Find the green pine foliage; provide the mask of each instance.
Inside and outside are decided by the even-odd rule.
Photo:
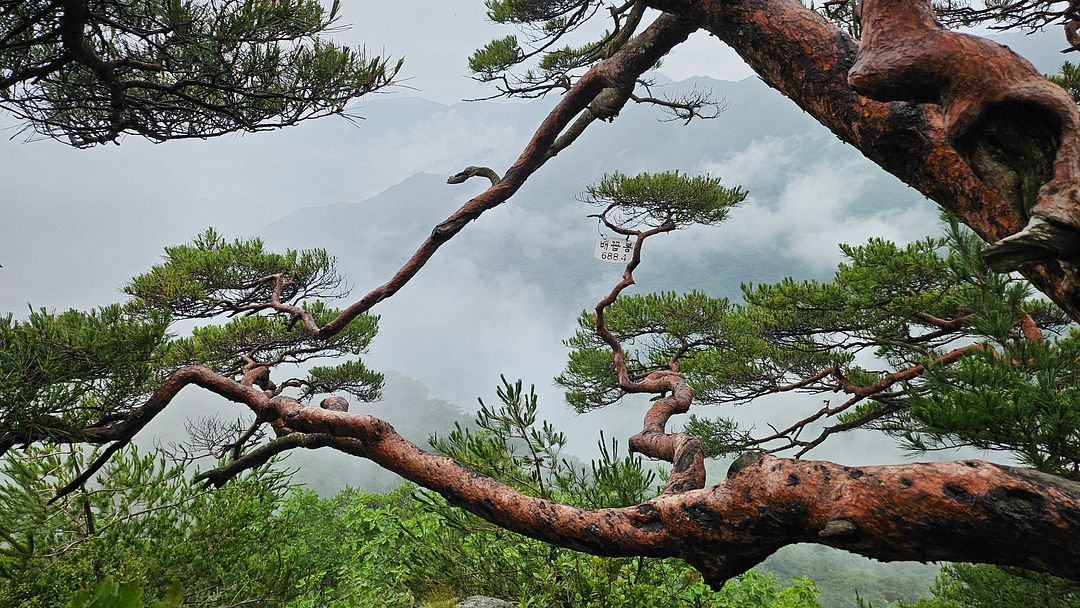
[[[680,371],[695,390],[695,398],[705,402],[724,402],[728,387],[767,381],[771,371],[763,366],[786,355],[762,337],[752,318],[742,313],[725,298],[714,298],[696,290],[682,295],[671,292],[621,296],[605,312],[606,326],[623,345],[625,358],[631,375],[637,377],[667,366],[670,359],[680,354]],[[579,331],[565,343],[572,349],[566,371],[555,380],[566,389],[566,399],[579,413],[614,403],[622,396],[615,376],[611,351],[594,332],[595,313],[585,311],[579,319]],[[826,364],[831,360],[810,352],[794,350],[788,360],[789,365],[799,364],[805,369],[812,369],[815,364]]]
[[[143,608],[143,587],[137,583],[118,583],[112,576],[108,576],[92,589],[80,590],[72,598],[68,608]],[[180,608],[183,604],[183,593],[182,586],[177,582],[171,585],[164,599],[149,602],[149,608]]]
[[[111,459],[99,478],[99,483],[49,504],[54,492],[84,468],[92,453],[32,448],[25,453],[9,454],[3,462],[0,501],[5,507],[0,514],[0,606],[64,606],[72,595],[102,606],[100,596],[138,597],[133,585],[139,585],[147,597],[175,597],[174,581],[181,581],[187,606],[223,605],[239,599],[273,597],[283,600],[317,590],[314,580],[300,585],[304,575],[317,569],[324,557],[318,546],[307,549],[309,523],[301,512],[281,508],[288,477],[264,467],[247,474],[221,490],[210,491],[193,484],[188,473],[161,454],[143,454],[129,446]],[[107,584],[90,594],[76,594],[80,589],[93,587],[108,576],[125,583],[118,589]]]
[[[550,21],[563,19],[569,13],[582,10],[591,3],[587,0],[486,0],[485,4],[488,9],[488,18],[497,23],[527,23],[541,21]]]
[[[1004,568],[981,564],[947,564],[931,589],[932,597],[912,604],[903,604],[903,608],[1026,608],[1034,606],[1049,608],[1075,608],[1080,606],[1080,586],[1075,582],[1014,568]]]
[[[500,74],[511,67],[518,60],[520,53],[517,37],[512,34],[505,37],[493,40],[473,53],[468,60],[469,69],[482,81],[489,81],[498,78]]]
[[[43,441],[66,443],[88,441],[88,428],[107,429],[120,423],[139,408],[168,375],[185,365],[204,365],[228,378],[239,379],[247,366],[257,365],[279,370],[284,377],[272,388],[305,401],[325,393],[345,392],[365,402],[379,399],[384,377],[360,362],[378,331],[378,316],[361,314],[330,338],[319,338],[292,313],[300,311],[321,327],[341,313],[323,300],[343,295],[334,259],[322,250],[270,252],[259,239],[228,241],[211,228],[188,244],[167,248],[164,262],[135,278],[126,286],[129,301],[86,312],[33,312],[24,320],[0,317],[0,455],[17,445]],[[172,334],[175,321],[201,320],[185,337]],[[289,370],[298,372],[297,377],[284,376]]]
[[[986,450],[1008,451],[1026,465],[1045,472],[1073,479],[1080,479],[1080,383],[1075,364],[1080,354],[1080,333],[1072,330],[1067,337],[1050,343],[1028,344],[1019,341],[1006,350],[1005,357],[990,352],[974,354],[950,366],[930,367],[924,394],[912,395],[909,408],[898,419],[883,423],[880,428],[901,437],[912,449],[925,450],[963,444]]]
[[[571,79],[590,66],[614,53],[629,40],[640,24],[645,5],[628,4],[618,9],[618,29],[603,32],[599,36],[590,33],[584,43],[574,34],[603,8],[603,3],[595,0],[486,0],[487,16],[493,22],[512,26],[518,33],[496,38],[473,53],[469,59],[468,66],[474,77],[483,82],[498,82],[501,94],[535,97],[570,86]],[[559,44],[568,37],[573,39],[573,44]]]
[[[157,311],[138,313],[118,304],[85,312],[70,310],[59,314],[45,310],[31,311],[25,320],[18,320],[9,315],[0,318],[0,454],[17,443],[29,443],[40,440],[77,441],[80,428],[123,414],[146,396],[160,378],[160,367],[167,338],[168,314]]]
[[[632,177],[619,172],[604,175],[596,184],[587,187],[584,202],[593,206],[603,208],[613,222],[625,228],[644,226],[654,227],[671,222],[677,227],[685,227],[694,224],[715,225],[727,218],[731,209],[745,201],[748,193],[738,186],[728,187],[722,185],[721,178],[708,175],[690,176],[674,170],[657,173],[644,172]]]
[[[542,56],[538,64],[538,69],[547,74],[561,74],[583,65],[583,58],[594,57],[601,51],[603,44],[597,40],[580,46],[573,46],[567,45],[549,52]]]
[[[1080,104],[1080,66],[1067,61],[1062,64],[1058,74],[1049,76],[1050,80],[1064,89]]]
[[[116,140],[126,132],[158,141],[270,129],[344,111],[351,100],[391,84],[402,63],[332,42],[325,36],[336,28],[340,3],[313,0],[159,1],[50,2],[43,0],[0,0],[0,106],[26,121],[26,129],[82,147]],[[65,28],[75,27],[81,35],[81,45],[64,37]]]
[[[198,235],[191,243],[165,248],[164,262],[155,266],[149,271],[132,279],[124,290],[139,302],[155,308],[168,309],[176,319],[207,318],[224,314],[239,314],[250,310],[249,305],[268,301],[276,286],[272,278],[280,274],[282,282],[279,298],[283,304],[306,298],[330,298],[340,295],[341,277],[336,268],[336,261],[323,250],[290,250],[280,253],[266,251],[262,239],[236,240],[230,242],[212,228]]]
[[[743,403],[784,389],[816,395],[838,391],[837,375],[859,388],[889,381],[889,374],[922,366],[926,369],[829,416],[852,428],[878,428],[899,437],[911,448],[923,450],[959,444],[1010,452],[1028,464],[1050,473],[1076,477],[1080,426],[1075,365],[1078,343],[1069,318],[1051,303],[1035,297],[1024,280],[990,271],[981,260],[982,241],[949,219],[943,237],[923,239],[903,246],[875,238],[861,246],[841,246],[846,259],[829,282],[786,279],[776,284],[743,286],[743,302],[736,304],[698,292],[622,295],[606,310],[606,326],[622,342],[630,376],[640,377],[665,367],[675,357],[699,404]],[[593,333],[594,313],[584,312],[577,333],[566,342],[571,349],[566,369],[557,379],[571,405],[580,412],[612,404],[624,395],[617,383],[610,348]],[[686,429],[701,438],[708,454],[727,454],[758,445],[750,432],[729,419],[693,415]],[[938,357],[975,344],[981,348],[946,364],[934,364]],[[1047,339],[1030,341],[1018,325],[1025,316]]]
[[[167,361],[174,367],[190,364],[206,364],[225,376],[239,373],[246,359],[268,362],[278,365],[300,364],[316,359],[335,358],[365,354],[378,329],[378,316],[362,314],[341,332],[329,339],[319,339],[309,333],[301,324],[292,322],[287,317],[278,316],[243,316],[234,318],[223,325],[209,325],[193,329],[191,337],[174,339],[168,346]],[[381,374],[371,371],[359,359],[332,365],[311,368],[302,382],[302,399],[315,394],[345,391],[364,401],[378,400],[383,379]],[[340,311],[328,307],[319,299],[301,305],[321,325],[338,316]]]
[[[381,397],[381,390],[384,380],[383,374],[373,371],[366,367],[362,361],[354,360],[331,366],[318,366],[310,368],[304,381],[304,389],[300,398],[306,398],[315,394],[319,394],[345,392],[364,402],[378,401]]]

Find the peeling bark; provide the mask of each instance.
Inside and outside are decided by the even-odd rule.
[[[1050,259],[1071,260],[1080,252],[1080,119],[1075,102],[1064,90],[1045,79],[1032,64],[1006,47],[975,36],[950,31],[937,25],[930,0],[863,0],[861,19],[863,37],[855,63],[849,71],[849,81],[854,91],[880,101],[909,101],[939,104],[942,108],[945,136],[986,184],[1018,205],[1017,212],[1033,219],[1021,232],[1001,241],[987,252],[988,260],[1001,270],[1015,270],[1021,265]]]
[[[868,158],[953,213],[988,242],[996,242],[1021,231],[1028,221],[1021,202],[982,179],[947,138],[944,115],[938,105],[906,101],[880,102],[856,93],[848,83],[848,72],[855,63],[859,43],[797,0],[646,0],[654,8],[685,17],[732,47],[767,84],[793,101],[841,139],[855,147]],[[1029,280],[1075,319],[1080,320],[1080,277],[1074,269],[1053,260],[1020,270]],[[973,70],[982,60],[976,57],[970,59]]]
[[[666,494],[632,507],[592,510],[574,508],[525,495],[447,458],[426,453],[399,436],[389,424],[374,417],[290,405],[282,414],[291,429],[336,437],[333,448],[371,460],[424,487],[434,490],[456,505],[505,528],[559,546],[607,556],[680,557],[700,569],[714,586],[747,570],[784,545],[802,542],[825,544],[882,560],[971,561],[1026,567],[1080,581],[1080,484],[1030,471],[978,461],[851,467],[826,462],[780,459],[761,454],[742,460],[723,483],[709,488]]]
[[[325,407],[306,407],[296,400],[268,394],[269,376],[253,368],[239,383],[198,365],[177,370],[134,415],[115,425],[81,431],[86,441],[113,444],[66,492],[80,485],[166,406],[183,386],[195,384],[248,407],[280,433],[278,439],[203,477],[215,485],[288,449],[328,447],[369,459],[495,524],[546,542],[599,555],[681,557],[700,569],[714,586],[748,569],[784,545],[801,542],[826,544],[880,559],[974,561],[1031,568],[1080,581],[1080,484],[1038,473],[977,461],[861,467],[747,454],[736,461],[724,483],[706,489],[697,440],[683,433],[666,434],[668,418],[689,408],[692,396],[675,368],[632,382],[621,365],[619,382],[627,391],[663,393],[647,415],[642,433],[630,440],[635,450],[672,461],[676,472],[665,494],[637,506],[589,511],[528,496],[449,459],[423,452],[379,418],[348,412],[347,402],[326,400]],[[493,186],[440,223],[400,271],[322,328],[295,312],[314,335],[326,338],[406,284],[446,241],[487,210],[505,202],[534,171],[576,137],[606,107],[588,110],[599,98],[625,102],[636,78],[700,25],[731,45],[765,80],[869,158],[954,213],[985,238],[995,242],[1020,231],[1032,216],[1060,226],[1076,227],[1076,188],[1075,108],[1059,117],[1057,95],[1040,84],[977,88],[980,77],[992,82],[998,73],[1026,83],[1031,72],[1008,52],[933,29],[916,4],[892,0],[915,29],[892,31],[884,0],[868,0],[868,41],[860,58],[855,41],[796,0],[647,0],[650,6],[667,11],[636,40],[594,67],[567,92],[505,176],[487,175]],[[1080,286],[1056,260],[1024,270],[1034,284],[1080,320]],[[991,73],[973,77],[922,68],[897,41],[944,35],[923,49],[927,57],[965,58],[973,74],[988,63]],[[1016,132],[1005,130],[1018,119],[1030,141],[1055,143],[1052,169],[1029,169],[1048,157],[1044,144],[1034,145],[1033,166],[1000,161]],[[597,329],[621,362],[621,348],[611,334],[603,335],[603,301],[597,310]],[[848,83],[849,70],[853,85],[882,102],[856,93]],[[623,286],[633,283],[629,266]]]

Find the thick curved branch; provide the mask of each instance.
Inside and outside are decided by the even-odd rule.
[[[693,393],[687,382],[676,372],[654,372],[643,380],[633,383],[634,392],[649,392],[662,394],[645,414],[642,432],[630,437],[628,442],[631,451],[673,463],[663,494],[677,493],[703,488],[706,482],[706,474],[704,466],[704,451],[698,438],[686,432],[668,433],[665,427],[672,416],[688,412],[692,403]]]
[[[84,431],[84,435],[93,443],[110,443],[94,461],[70,483],[58,490],[50,502],[56,501],[80,487],[101,469],[111,456],[128,444],[132,438],[156,417],[184,387],[192,384],[197,385],[234,402],[246,404],[259,415],[267,399],[263,392],[220,375],[205,366],[186,366],[171,374],[147,400],[144,404],[127,416],[121,424],[98,429],[91,428]]]
[[[994,242],[1020,231],[1027,221],[1020,202],[982,181],[947,139],[941,111],[938,106],[905,102],[878,102],[855,93],[848,83],[848,71],[855,62],[858,45],[851,37],[797,0],[743,0],[739,2],[707,3],[684,0],[646,0],[651,7],[685,17],[732,47],[766,83],[785,95],[838,136],[885,169],[953,213],[987,241]],[[1069,272],[1057,261],[1024,268],[1022,273],[1075,319],[1080,319],[1080,283],[1070,279]]]
[[[424,452],[399,436],[390,424],[370,416],[293,405],[281,412],[289,427],[305,433],[326,434],[339,438],[334,448],[367,459],[445,497],[448,501],[500,526],[555,545],[606,556],[676,556],[691,562],[715,585],[752,567],[782,546],[802,541],[825,544],[883,560],[970,561],[1027,567],[1080,581],[1080,484],[1036,472],[975,461],[860,467],[847,467],[822,461],[796,461],[757,455],[748,463],[745,457],[724,483],[710,488],[665,495],[632,507],[592,510],[576,508],[524,495],[449,459]]]
[[[274,398],[198,367],[180,369],[145,408],[144,417],[161,410],[181,386],[194,383],[252,408],[261,418],[281,420],[292,433],[203,478],[214,484],[292,448],[327,446],[371,461],[445,497],[450,502],[500,526],[554,545],[606,556],[680,557],[700,569],[714,587],[750,568],[782,546],[804,541],[825,544],[883,560],[970,561],[1027,567],[1080,581],[1080,484],[1036,472],[973,461],[868,467],[847,467],[826,462],[783,460],[759,454],[740,457],[722,484],[709,488],[666,494],[634,506],[593,510],[577,508],[526,495],[450,459],[425,452],[400,436],[390,424],[372,416],[303,405],[294,399]]]
[[[1003,46],[975,36],[950,31],[937,25],[931,0],[863,0],[861,19],[863,37],[856,60],[848,75],[852,87],[860,93],[882,101],[908,101],[938,103],[942,106],[945,136],[989,186],[1019,203],[1018,211],[1032,218],[1025,229],[983,252],[992,266],[1003,271],[1014,270],[1024,264],[1050,259],[1071,260],[1080,253],[1080,117],[1075,101],[1061,88],[1047,80],[1033,65]]]
[[[668,433],[665,427],[671,416],[688,412],[694,396],[691,388],[678,372],[678,359],[672,358],[669,370],[654,372],[638,382],[630,379],[621,343],[605,325],[605,311],[618,297],[621,292],[634,283],[633,272],[640,263],[643,243],[648,237],[674,230],[675,224],[668,222],[646,231],[627,230],[609,221],[606,213],[612,209],[611,205],[600,217],[604,224],[615,232],[635,237],[631,257],[624,269],[622,280],[596,305],[594,331],[612,350],[615,369],[621,389],[629,393],[651,393],[660,395],[645,415],[642,432],[628,439],[631,451],[672,463],[672,469],[663,493],[677,493],[704,487],[706,479],[703,450],[699,440],[688,432]]]

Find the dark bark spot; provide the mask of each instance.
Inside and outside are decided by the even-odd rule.
[[[634,527],[638,529],[650,532],[660,532],[664,527],[659,517],[659,511],[651,505],[645,504],[636,506],[636,510],[641,517],[631,519],[630,523]]]
[[[903,486],[908,487],[912,486],[914,482],[913,481],[912,479],[906,476],[904,476],[900,478],[900,482]]]
[[[992,508],[999,513],[1017,519],[1025,519],[1039,516],[1045,501],[1042,497],[1022,489],[1010,488],[997,488],[989,492],[988,497]]]
[[[728,470],[727,476],[731,477],[745,469],[760,462],[764,459],[764,453],[759,451],[752,451],[743,453],[733,461]]]
[[[475,482],[478,481],[486,484],[490,479],[465,464],[459,463],[460,468],[464,471],[468,480]]]
[[[681,509],[685,516],[691,521],[700,525],[708,527],[717,527],[723,523],[723,519],[713,510],[699,503],[682,504]]]
[[[837,49],[837,61],[834,70],[834,74],[828,75],[833,78],[832,82],[844,82],[846,76],[838,77],[834,75],[841,69],[845,75],[855,61],[857,54],[857,47],[853,42],[851,37],[845,32],[838,28],[833,30],[832,41],[830,45],[831,48]]]
[[[859,479],[864,476],[864,472],[859,469],[851,469],[847,471],[848,477],[855,480]]]
[[[489,499],[484,498],[477,505],[480,511],[484,513],[492,514],[498,512],[493,502]]]
[[[871,134],[866,138],[873,146],[866,151],[885,166],[909,167],[915,162],[920,162],[931,145],[925,138],[927,125],[925,113],[920,105],[907,102],[893,101],[888,104],[889,112],[885,124],[880,124],[877,132]]]
[[[943,485],[942,491],[945,496],[957,500],[966,501],[971,499],[970,493],[965,489],[959,485],[951,482],[948,482]]]
[[[644,517],[656,517],[659,513],[658,509],[657,509],[651,504],[644,503],[637,506],[636,509],[639,514]]]
[[[673,463],[673,470],[678,471],[684,471],[690,469],[693,465],[697,451],[690,449],[686,449],[679,455],[675,463]]]
[[[786,482],[788,486],[793,486],[798,485],[799,481],[800,481],[798,476],[794,474],[789,474]]]

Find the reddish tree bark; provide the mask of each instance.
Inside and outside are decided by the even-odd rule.
[[[708,0],[646,0],[651,7],[682,16],[705,29],[733,48],[767,84],[784,94],[840,138],[860,150],[868,158],[953,213],[990,243],[1019,232],[1027,222],[1023,201],[981,179],[949,140],[940,105],[902,101],[880,102],[854,92],[848,81],[848,72],[855,63],[860,44],[798,0],[742,0],[735,2]],[[1074,318],[1080,319],[1080,284],[1075,279],[1076,268],[1052,261],[1023,269],[1023,274]],[[994,53],[991,62],[976,48],[962,58],[965,71],[987,70],[981,77],[991,82],[1000,72],[1023,71],[1011,62],[1028,63],[1015,55]],[[889,11],[912,4],[915,0],[898,0],[888,3]],[[1078,163],[1075,150],[1065,150],[1060,161]]]
[[[630,378],[621,343],[605,325],[606,308],[614,303],[623,290],[635,283],[633,272],[640,265],[642,247],[648,237],[676,230],[676,226],[670,219],[659,226],[644,231],[630,230],[609,222],[606,211],[599,216],[607,227],[618,233],[635,238],[631,258],[625,267],[622,278],[606,296],[596,305],[594,331],[612,349],[614,365],[620,388],[628,393],[649,393],[658,395],[644,418],[642,432],[630,437],[628,443],[631,451],[671,463],[672,467],[664,491],[665,495],[703,488],[706,481],[703,450],[699,438],[684,432],[668,433],[666,427],[672,415],[688,413],[693,397],[691,388],[678,372],[678,358],[673,356],[666,370],[656,371],[637,381]]]
[[[1020,212],[1030,220],[1024,230],[988,250],[988,259],[1001,270],[1012,270],[1023,264],[1045,260],[1074,258],[1080,248],[1080,123],[1076,103],[1064,90],[1045,79],[1032,64],[1003,46],[975,36],[950,31],[937,25],[930,1],[891,2],[880,0],[863,0],[861,18],[863,37],[855,63],[849,72],[849,82],[857,92],[881,101],[909,101],[935,103],[941,106],[946,137],[985,183],[1019,205]]]
[[[168,405],[184,386],[197,385],[252,410],[259,419],[279,421],[279,438],[202,477],[214,486],[289,449],[330,447],[369,460],[447,498],[452,503],[507,529],[559,546],[605,556],[680,557],[699,569],[714,586],[751,568],[783,545],[802,542],[825,544],[883,560],[974,561],[1024,567],[1080,580],[1080,484],[1040,473],[978,461],[859,467],[849,467],[827,462],[780,459],[758,453],[746,454],[734,463],[725,482],[709,488],[670,492],[636,506],[593,510],[577,508],[529,496],[454,461],[425,452],[399,435],[389,423],[369,415],[303,405],[295,399],[271,394],[221,376],[205,366],[187,366],[172,374],[129,425],[142,428]]]
[[[744,455],[721,485],[696,490],[698,462],[684,462],[687,482],[641,505],[617,509],[583,510],[527,496],[451,460],[424,452],[398,435],[385,420],[346,411],[340,402],[333,408],[306,407],[271,390],[257,390],[255,369],[241,383],[218,375],[208,368],[193,366],[178,370],[141,409],[120,425],[80,431],[80,440],[121,445],[162,410],[182,387],[193,383],[252,409],[260,420],[273,421],[279,438],[204,477],[214,485],[287,449],[328,446],[372,461],[446,497],[449,501],[501,526],[556,545],[603,555],[676,556],[700,568],[713,585],[746,570],[785,544],[814,541],[882,559],[975,561],[1026,567],[1080,580],[1080,484],[1025,470],[976,461],[865,467]],[[568,91],[507,174],[444,221],[394,277],[359,300],[334,321],[321,328],[301,312],[271,303],[265,307],[296,315],[314,335],[326,337],[402,287],[444,243],[482,213],[507,200],[531,173],[573,139],[590,119],[609,117],[631,96],[635,78],[699,25],[733,47],[763,79],[869,158],[954,213],[992,242],[1020,231],[1048,193],[1076,190],[1070,118],[1061,118],[1050,180],[1065,176],[1058,190],[1040,183],[1039,200],[1025,206],[1024,191],[978,170],[979,145],[962,154],[955,146],[979,130],[981,110],[969,124],[964,106],[972,94],[970,82],[1024,72],[1023,62],[978,41],[963,40],[958,56],[972,73],[965,87],[953,86],[935,71],[933,92],[889,85],[889,64],[875,77],[873,45],[851,80],[876,96],[938,102],[876,101],[853,91],[847,75],[856,63],[858,44],[797,0],[647,0],[648,5],[666,12],[635,41],[595,66]],[[658,402],[637,441],[642,449],[680,462],[676,435],[665,433],[666,418],[688,406],[689,398],[672,379],[654,378],[657,388],[675,393]],[[1071,268],[1053,260],[1024,270],[1031,281],[1074,317],[1080,320],[1080,285],[1070,276]],[[867,0],[869,38],[889,49],[888,27],[874,0]],[[918,3],[892,0],[889,6],[918,8]],[[1063,224],[1070,224],[1075,210],[1068,206]],[[1003,98],[987,96],[991,107]]]
[[[1080,484],[1035,472],[976,461],[861,467],[848,467],[827,462],[787,460],[757,454],[737,460],[724,483],[708,488],[663,495],[639,505],[615,509],[583,510],[528,496],[445,458],[426,453],[399,436],[389,424],[374,417],[301,406],[293,400],[279,400],[273,404],[291,429],[324,437],[321,444],[370,459],[416,483],[440,493],[452,503],[508,529],[556,545],[600,555],[681,557],[700,569],[714,586],[750,568],[784,545],[801,542],[826,544],[883,560],[974,561],[1026,567],[1080,580]]]

